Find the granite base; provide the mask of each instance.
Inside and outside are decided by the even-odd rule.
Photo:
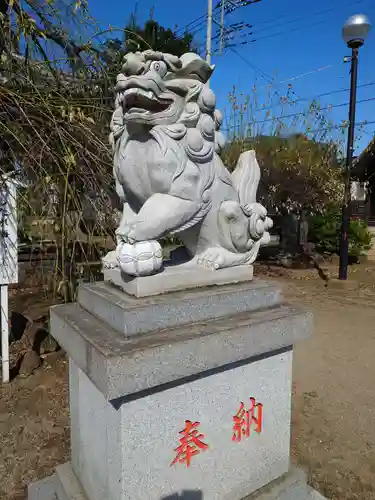
[[[54,495],[60,500],[80,499],[95,500],[168,500],[179,498],[182,492],[199,495],[206,500],[241,500],[288,472],[290,456],[291,391],[293,345],[311,334],[312,318],[306,311],[283,304],[280,292],[273,283],[249,282],[137,299],[103,283],[81,286],[77,303],[51,308],[51,333],[68,353],[70,362],[71,469],[57,469],[58,481]],[[198,441],[190,441],[193,453],[189,461],[186,454],[179,454],[183,434],[194,423]],[[78,479],[70,494],[60,477],[64,470],[69,477]],[[158,321],[157,313],[165,318]]]
[[[198,288],[202,288],[208,286],[219,286],[231,284],[247,282],[253,280],[253,266],[249,265],[240,266],[216,270],[210,270],[196,264],[187,263],[176,266],[171,265],[164,268],[163,271],[154,275],[142,277],[135,277],[127,275],[118,268],[103,268],[104,281],[112,284],[124,292],[139,298],[158,295],[173,292]]]
[[[108,401],[83,372],[72,361],[70,367],[70,381],[72,444],[72,466],[90,500],[157,500],[173,495],[194,485],[201,491],[206,500],[223,499],[239,500],[285,473],[289,467],[292,350],[286,351],[260,359],[157,392],[153,390],[141,396]],[[250,396],[263,405],[262,429],[259,434],[252,429],[249,437],[239,436],[239,441],[233,441],[234,431],[234,418],[243,401],[247,410],[250,406]],[[187,426],[186,421],[199,422],[198,431],[203,435],[201,440],[208,448],[201,450],[193,445],[201,453],[191,457],[191,463],[185,460],[172,464],[177,455],[176,448],[180,445],[181,431]]]
[[[227,316],[245,312],[249,313],[261,309],[267,309],[280,303],[281,296],[279,287],[272,283],[256,280],[252,282],[234,285],[203,287],[198,289],[182,291],[152,297],[136,298],[119,290],[107,283],[86,284],[79,287],[77,303],[86,311],[117,331],[122,331],[126,337],[163,329],[170,329],[184,325],[189,325],[196,322],[217,319]]]
[[[30,485],[28,493],[28,500],[88,500],[82,489],[70,463],[56,467],[56,473],[48,478],[39,481]],[[286,474],[242,500],[327,500],[322,495],[308,485],[306,481],[306,475],[302,470],[293,468]],[[196,489],[190,488],[189,490],[185,490],[168,497],[164,497],[159,500],[204,500],[202,492]],[[57,496],[56,491],[64,482],[66,490],[63,498]],[[71,495],[72,489],[75,496]]]

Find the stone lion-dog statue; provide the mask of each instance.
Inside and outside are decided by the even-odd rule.
[[[232,175],[225,167],[219,155],[226,142],[220,130],[222,120],[221,114],[216,108],[216,97],[207,84],[214,69],[195,53],[186,53],[180,57],[151,50],[126,54],[121,73],[117,76],[115,106],[111,122],[110,140],[114,153],[114,175],[117,193],[123,205],[122,216],[117,232],[117,258],[122,245],[136,245],[140,242],[154,242],[169,235],[178,235],[191,256],[191,262],[213,270],[253,263],[258,254],[260,246],[268,244],[270,240],[269,230],[272,226],[272,220],[268,218],[266,208],[255,201],[261,172],[254,151],[247,151],[241,154]]]

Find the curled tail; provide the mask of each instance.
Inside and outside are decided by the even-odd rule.
[[[238,194],[240,203],[244,207],[256,203],[256,198],[260,177],[260,169],[256,157],[255,150],[250,150],[242,153],[239,158],[235,169],[232,174],[232,183]]]
[[[260,168],[256,158],[255,150],[249,150],[241,154],[239,158],[235,169],[232,174],[232,183],[238,194],[241,207],[249,219],[249,232],[252,239],[258,242],[260,246],[267,245],[270,239],[268,231],[273,226],[273,222],[267,215],[267,211],[265,207],[257,202],[257,192],[260,180]]]

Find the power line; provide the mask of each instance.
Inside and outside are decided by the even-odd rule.
[[[326,97],[331,95],[340,93],[350,91],[350,88],[342,88],[340,89],[336,89],[318,94],[308,97],[300,97],[293,91],[291,92],[299,98],[286,103],[289,104],[289,105],[293,105],[299,102],[307,101],[311,101],[322,97]],[[239,57],[253,70],[258,72],[268,81],[271,77],[236,51],[235,49],[231,49],[232,53],[233,52]],[[304,76],[308,76],[320,71],[335,66],[333,65],[329,65],[318,69],[314,71],[311,71],[298,76],[283,80],[276,84],[281,84]],[[265,111],[279,106],[285,103],[281,102],[273,105],[258,108],[253,112]],[[375,85],[375,81],[374,81],[358,85],[357,88],[365,88],[370,87]],[[334,105],[329,106],[326,108],[321,108],[318,110],[312,110],[318,112],[324,110],[330,109],[332,107],[341,107],[342,105],[346,105],[349,103],[342,103],[344,104]],[[284,95],[280,99],[285,100]],[[356,101],[359,102],[366,102],[366,100],[362,101]],[[272,84],[272,81],[268,82]],[[302,113],[296,113],[299,114],[304,114]],[[286,117],[284,114],[284,118]]]
[[[258,67],[249,61],[243,56],[234,49],[235,48],[230,47],[230,50],[243,60],[246,64],[254,70],[259,72],[264,79],[270,84],[274,82],[271,76],[258,68]],[[298,95],[295,91],[291,90],[292,93],[299,99],[303,99],[302,97]],[[317,70],[313,72],[309,72],[309,74],[312,74],[322,70],[322,68],[318,68]],[[283,81],[275,84],[278,85],[284,82],[285,80]],[[278,91],[274,92],[281,97]],[[334,65],[324,67],[326,68],[326,69],[332,66]],[[323,117],[319,116],[318,116],[320,120]],[[295,79],[298,77],[292,77]],[[319,111],[315,111],[316,114]],[[304,75],[299,75],[302,76]]]
[[[260,120],[249,123],[252,125],[276,121],[278,120],[292,118],[292,117],[306,115],[306,112],[299,112],[286,115],[281,115],[276,117],[270,118],[264,120]],[[328,107],[314,109],[309,112],[318,112],[331,109],[350,105],[349,102],[345,102],[339,104],[327,106]],[[373,101],[375,101],[375,97],[364,99],[357,101],[357,104]],[[236,126],[232,126],[226,129],[227,131],[236,127]]]
[[[236,51],[235,49],[231,48],[229,49],[234,53],[250,67],[254,70],[259,72],[261,75],[263,79],[264,79],[270,84],[273,82],[272,77],[268,74],[263,71],[255,65],[249,61],[243,56]],[[291,92],[297,97],[301,99],[303,99],[299,96],[293,91]],[[278,91],[275,91],[276,94],[281,98],[281,97]]]
[[[320,128],[312,130],[308,130],[306,133],[310,134],[311,133],[315,133],[323,131],[326,131],[334,129],[344,129],[348,126],[343,124],[341,125],[334,125],[327,127]],[[369,121],[365,121],[359,122],[355,124],[355,127],[365,126],[368,125],[375,124],[375,120]]]
[[[260,74],[268,83],[272,83],[272,77],[267,73],[262,70],[252,63],[246,58],[239,53],[234,48],[230,48],[231,51],[235,54],[247,65],[252,69]]]
[[[244,41],[239,43],[239,45],[245,45],[257,42],[257,41],[276,37],[288,32],[295,32],[297,31],[329,22],[329,20],[325,19],[302,26],[295,27],[289,30],[285,30]],[[190,22],[185,26],[176,31],[176,35],[182,34],[189,26],[191,27],[190,34],[194,36],[198,33],[205,27],[207,16],[207,14],[203,14]],[[242,23],[242,25],[226,33],[233,35],[244,27],[250,29],[259,25],[270,23],[277,19],[279,21],[284,18],[288,18],[291,12],[280,17],[276,17],[266,20],[258,22],[254,24]],[[271,28],[275,28],[303,20],[307,16],[306,15],[295,17],[288,21],[271,26]],[[335,12],[336,8],[324,9],[308,14],[309,19],[324,14],[331,12]],[[250,33],[243,33],[241,37],[247,37],[254,34],[263,32],[269,29],[269,27]],[[358,0],[354,2],[352,1],[343,5],[358,5],[368,0]],[[216,11],[220,8],[221,2],[212,10]],[[260,0],[254,0],[247,3],[249,4],[253,3]],[[220,37],[216,36],[214,39]]]
[[[187,29],[190,25],[191,26],[193,27],[190,29],[196,29],[199,27],[198,31],[195,34],[198,32],[205,26],[207,18],[207,13],[204,14],[196,18],[184,26],[175,31],[176,35],[180,34],[187,30]],[[217,6],[213,8],[213,11],[218,11],[219,5],[217,5]],[[193,26],[192,25],[196,24],[197,22],[198,24],[197,26]],[[195,33],[189,33],[193,35]]]
[[[321,67],[314,70],[309,71],[296,76],[285,79],[279,82],[279,84],[280,84],[293,81],[301,78],[307,76],[311,76],[309,75],[315,74],[324,70],[329,69],[337,65],[338,63],[334,64],[332,64]]]
[[[189,34],[194,36],[204,28],[206,23],[207,18],[207,14],[203,14],[190,22],[182,28],[175,31],[175,33],[177,36],[182,34],[190,26]],[[226,7],[225,10],[228,15],[239,8],[242,8],[261,1],[262,0],[241,0],[235,9],[233,2],[228,1],[229,5],[232,4],[232,6]],[[213,10],[215,14],[221,7],[221,2],[219,2]],[[212,39],[218,38],[217,36]]]
[[[306,134],[308,134],[320,132],[327,131],[335,129],[345,129],[347,126],[347,124],[342,124],[340,125],[333,125],[305,131]],[[355,124],[355,128],[368,125],[375,124],[375,120],[370,121],[364,120],[366,121],[359,122]],[[231,129],[221,129],[224,131],[228,131]]]
[[[290,104],[295,104],[298,102],[307,101],[311,101],[322,97],[326,97],[331,95],[348,91],[350,91],[350,88],[344,88],[340,89],[334,89],[334,90],[318,94],[308,97],[302,97],[292,101],[293,102],[287,103]],[[270,106],[258,108],[259,109],[254,110],[254,112],[262,111],[266,111],[270,109],[274,108],[283,104],[285,104],[281,102],[278,103]],[[373,86],[375,85],[375,81],[373,82],[369,82],[365,84],[358,85],[357,88],[364,88],[368,87]]]
[[[272,83],[272,78],[266,73],[261,70],[256,66],[248,61],[248,60],[238,53],[234,48],[229,49],[233,52],[239,57],[248,65],[253,69],[254,69],[259,72],[264,79],[270,83]],[[319,117],[318,111],[315,111],[319,119],[324,119],[324,117],[320,116]],[[293,91],[292,92],[293,94],[301,99],[301,97]],[[275,93],[281,97],[279,92],[275,90]]]
[[[296,32],[302,30],[312,27],[327,23],[329,21],[325,20],[321,20],[313,23],[302,26],[299,26],[293,29],[281,31],[280,32],[267,35],[242,42],[238,45],[246,45],[255,43],[261,41],[259,40],[263,40],[273,38],[282,35],[286,33]],[[227,47],[230,48],[230,46]]]
[[[254,70],[259,72],[261,75],[268,83],[272,83],[272,78],[266,73],[259,69],[259,68],[249,61],[235,50],[236,49],[230,48],[230,50],[236,54],[239,57],[250,67]],[[296,97],[302,99],[301,96],[300,96],[293,91],[291,91]],[[315,111],[319,119],[320,119],[324,118],[320,115],[319,117],[318,111]],[[281,97],[279,92],[275,90],[275,93]]]
[[[294,28],[277,32],[243,41],[238,43],[237,45],[247,45],[262,40],[271,38],[282,35],[286,33],[295,32],[304,29],[316,26],[321,24],[325,24],[331,20],[328,19],[325,19],[318,21],[301,26],[298,26]],[[330,8],[328,9],[320,10],[307,15],[308,18],[310,19],[317,16],[331,12],[335,12],[336,8]],[[275,28],[296,22],[302,20],[306,17],[306,13],[304,16],[300,16],[296,18],[290,20],[286,22],[280,23],[273,26],[271,28]],[[262,33],[270,28],[265,28],[267,29],[261,29],[257,31],[252,31],[249,33],[243,33],[241,37],[248,37],[253,36],[257,33]],[[355,2],[350,2],[343,5],[356,5],[368,0],[358,0]],[[268,22],[264,21],[247,26],[250,28],[256,27],[257,25]],[[232,45],[236,45],[235,43]]]
[[[331,8],[320,10],[320,9],[314,12],[310,13],[305,13],[304,15],[296,17],[288,21],[282,23],[278,22],[273,26],[271,28],[288,25],[289,24],[303,20],[307,17],[310,19],[314,17],[318,16],[332,12],[336,12],[334,11],[338,9],[332,6]],[[346,6],[347,5],[356,5],[368,0],[358,0],[356,1],[347,2]],[[284,16],[282,18],[278,17],[273,17],[275,18],[267,22],[272,22],[274,20],[280,21]],[[264,24],[268,21],[263,21],[256,23],[255,27],[260,24]],[[259,30],[264,32],[264,30]],[[259,31],[254,31],[256,33]]]
[[[249,61],[234,49],[233,44],[228,48],[234,53],[253,70],[258,72],[268,83],[272,83],[273,80],[272,77],[263,71],[254,64]],[[328,110],[334,108],[348,105],[348,103],[342,103],[337,105],[332,105],[325,108],[315,109],[311,110],[317,115],[320,120],[325,120],[325,118],[321,115],[321,111]],[[272,34],[265,36],[249,41],[242,42],[240,45],[244,45],[248,43],[253,43],[261,39],[271,38],[285,33],[285,31],[280,32]],[[317,25],[326,23],[328,20],[323,20],[290,30],[288,31],[295,31]],[[317,69],[313,72],[309,72],[291,79],[290,80],[296,79],[301,77],[310,75],[328,68],[334,66],[332,65]],[[336,11],[332,8],[330,9],[326,9],[322,11],[317,12],[312,16],[320,15],[324,13]],[[256,121],[255,123],[264,123],[270,121],[274,121],[281,118],[277,117],[270,120]],[[280,117],[285,119],[286,118],[294,116],[302,115],[304,113],[296,113],[291,115]],[[292,92],[295,96],[299,98],[298,100],[304,100],[305,98],[299,96],[293,90]],[[358,103],[371,101],[375,99],[375,98],[371,98],[366,100],[358,101]],[[222,25],[222,31],[228,34],[228,30]],[[286,23],[287,25],[301,18],[297,18],[290,21]],[[363,2],[365,0],[359,0],[353,4],[358,4]],[[233,34],[237,29],[232,29],[234,30],[229,31],[229,34]],[[200,31],[199,24],[195,27],[198,28],[197,32]],[[250,28],[253,25],[245,25]],[[216,6],[216,7],[220,7],[220,3]],[[208,16],[204,16],[205,18]]]
[[[196,29],[201,26],[204,27],[206,22],[207,16],[207,14],[205,14],[201,16],[192,21],[182,28],[178,29],[175,33],[177,36],[182,34],[188,30],[191,35],[195,34],[194,33],[190,31]],[[203,28],[199,28],[197,32],[201,30]],[[196,26],[194,24],[198,23]]]
[[[233,12],[236,10],[240,8],[246,7],[252,4],[260,2],[262,0],[227,0],[227,3],[225,4],[225,0],[219,0],[221,1],[217,4],[215,8],[217,9],[224,7],[225,10],[229,13]],[[224,5],[223,4],[223,1],[224,1]]]
[[[254,64],[249,61],[245,57],[240,54],[233,48],[231,48],[231,51],[237,55],[242,61],[254,70],[260,73],[263,78],[270,83],[272,83],[272,77],[265,72],[263,71]],[[222,27],[224,32],[227,32],[227,30],[224,26]]]
[[[268,83],[272,83],[273,81],[272,77],[252,63],[238,52],[232,47],[227,47],[234,53],[247,65],[254,71],[258,72]],[[291,81],[304,76],[308,76],[316,73],[325,69],[332,67],[334,65],[330,65],[318,69],[312,72],[305,73],[296,77],[289,79]],[[318,110],[312,110],[317,114],[322,111],[327,110],[332,108],[330,107],[340,107],[340,105],[335,105],[325,108],[321,108]],[[320,11],[314,14],[316,15],[336,10],[333,8]],[[291,92],[298,98],[298,102],[307,99],[300,96],[293,91]],[[360,4],[361,3],[366,0],[359,0],[353,4]],[[223,26],[224,33],[229,31]],[[216,7],[217,8],[221,6],[220,2]],[[321,96],[327,95],[327,93],[323,93]],[[200,20],[202,17],[206,18],[207,16],[201,16]],[[278,83],[280,84],[286,82],[284,81]],[[279,94],[276,90],[276,94],[280,95]],[[322,118],[320,115],[319,117],[321,120]],[[301,114],[300,112],[296,115]],[[320,24],[321,22],[317,23]],[[347,103],[344,104],[347,105]]]
[[[288,18],[292,13],[291,11],[287,13],[280,16],[275,16],[271,18],[266,20],[262,20],[257,22],[256,25],[267,24],[276,20],[279,21],[283,19]],[[347,5],[356,5],[362,3],[367,0],[355,0],[357,1],[352,1],[346,4]],[[294,20],[297,20],[303,19],[303,17],[305,16],[299,16],[299,17]],[[316,15],[326,11],[318,11],[314,14]],[[335,8],[332,8],[327,10],[333,10],[334,12]],[[311,15],[307,14],[310,19]],[[342,7],[342,5],[339,6]]]
[[[185,25],[186,26],[182,27],[175,31],[176,35],[183,33],[190,25],[192,28],[198,30],[194,33],[189,33],[193,35],[197,33],[203,29],[205,25],[207,17],[207,14],[203,14]],[[235,6],[235,2],[228,0],[228,5],[224,7],[225,11],[229,14],[236,10],[240,8],[246,7],[252,4],[260,2],[262,0],[239,0]],[[218,12],[222,5],[221,0],[213,9],[214,12]],[[195,24],[197,26],[191,26]]]

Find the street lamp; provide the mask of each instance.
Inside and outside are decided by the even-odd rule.
[[[340,249],[340,257],[339,280],[347,280],[348,256],[349,245],[348,238],[349,223],[350,217],[351,185],[351,171],[354,145],[355,116],[357,81],[358,57],[358,50],[363,44],[370,30],[371,25],[367,16],[362,14],[357,14],[348,18],[342,29],[342,36],[348,47],[352,50],[351,58],[351,78],[350,95],[349,118],[348,136],[347,147],[345,177],[345,187],[342,211],[342,219]]]

